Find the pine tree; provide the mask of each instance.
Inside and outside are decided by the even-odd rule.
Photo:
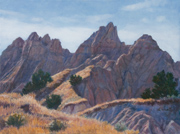
[[[160,98],[174,95],[174,96],[178,96],[178,91],[176,89],[177,83],[174,78],[173,74],[169,72],[165,73],[164,69],[163,71],[159,72],[153,77],[153,81],[155,84],[154,88],[152,90],[152,94],[150,90],[151,89],[146,89],[144,93],[140,96],[145,99],[150,98],[158,99]]]
[[[46,73],[44,72],[40,69],[40,70],[32,75],[32,82],[28,82],[25,86],[22,91],[23,94],[27,94],[36,90],[39,90],[45,87],[47,83],[47,82],[51,82],[53,81],[49,73],[47,71]]]

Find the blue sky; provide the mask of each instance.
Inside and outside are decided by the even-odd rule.
[[[0,0],[0,53],[15,39],[20,36],[24,39],[27,39],[31,32],[36,31],[41,37],[47,33],[49,34],[51,38],[56,38],[60,39],[63,48],[68,48],[71,52],[75,52],[79,45],[85,40],[94,32],[98,30],[99,26],[106,26],[109,22],[113,22],[117,27],[119,38],[127,44],[133,44],[138,38],[144,34],[148,34],[152,36],[157,42],[161,49],[168,52],[172,57],[176,61],[180,61],[180,0]]]

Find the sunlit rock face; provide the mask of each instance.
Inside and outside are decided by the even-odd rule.
[[[40,69],[41,69],[53,75],[53,74],[58,73],[58,72],[63,70],[65,62],[70,59],[72,55],[69,51],[62,48],[61,43],[58,39],[50,39],[49,35],[45,35],[42,39],[36,32],[33,32],[28,38],[25,42],[22,38],[18,38],[5,50],[3,52],[0,59],[0,91],[2,92],[7,91],[11,91],[19,86],[22,88],[22,83],[25,83],[29,81],[33,73]]]
[[[126,45],[122,42],[120,40],[117,34],[117,30],[116,25],[115,27],[111,21],[105,28],[105,26],[101,26],[98,31],[94,32],[88,39],[81,44],[73,56],[69,65],[69,66],[74,67],[76,67],[83,63],[89,58],[91,59],[95,57],[100,54],[105,55],[106,55],[107,58],[110,59],[116,60],[121,54],[126,53],[128,52],[129,46],[124,46]]]

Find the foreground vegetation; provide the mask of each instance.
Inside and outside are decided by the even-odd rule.
[[[52,131],[56,132],[56,134],[122,134],[125,132],[119,132],[112,126],[106,122],[100,122],[94,119],[86,119],[82,117],[77,116],[67,115],[56,110],[52,110],[48,109],[47,108],[40,105],[39,102],[34,99],[34,94],[30,94],[22,96],[20,94],[12,93],[8,94],[2,93],[4,94],[0,94],[0,133],[3,134],[39,134],[41,133],[48,134],[52,133]],[[138,132],[133,131],[129,130],[125,130],[126,134],[138,134]],[[15,120],[15,122],[20,122],[18,126],[13,125]]]
[[[62,101],[60,96],[58,95],[52,94],[51,96],[47,96],[46,101],[47,107],[51,109],[57,109],[58,107],[61,103],[61,101]]]

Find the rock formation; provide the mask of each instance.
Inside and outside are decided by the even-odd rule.
[[[89,102],[92,106],[98,104],[108,101],[123,98],[135,98],[139,97],[146,88],[152,88],[154,85],[152,81],[154,75],[163,70],[173,73],[175,78],[180,78],[180,72],[178,67],[178,63],[174,63],[170,55],[166,52],[161,50],[151,36],[147,35],[142,35],[129,49],[129,53],[120,55],[117,60],[110,60],[107,58],[103,62],[102,66],[99,67],[97,63],[102,59],[103,55],[96,56],[96,57],[88,62],[96,63],[96,65],[91,71],[90,76],[83,81],[77,88],[76,90],[79,95],[89,100]]]
[[[48,34],[41,38],[35,31],[30,35],[26,41],[19,37],[10,44],[0,57],[0,92],[20,92],[26,83],[31,80],[31,77],[33,73],[40,69],[50,73],[52,75],[54,81],[38,92],[36,92],[36,99],[41,102],[42,105],[45,105],[45,99],[48,94],[57,94],[62,96],[62,103],[57,110],[70,114],[75,114],[79,112],[85,111],[93,106],[97,107],[103,103],[109,103],[114,100],[126,98],[127,99],[134,98],[138,98],[146,88],[152,88],[154,85],[152,81],[153,76],[162,70],[173,73],[173,74],[179,84],[177,88],[180,92],[180,62],[175,63],[168,53],[160,49],[156,41],[149,35],[145,34],[135,41],[133,45],[127,45],[123,42],[121,42],[117,34],[117,29],[111,22],[106,26],[102,26],[85,41],[82,43],[74,54],[70,53],[69,50],[62,48],[61,43],[58,39],[51,39]],[[179,117],[178,112],[179,108],[175,102],[171,102],[172,106],[176,108],[174,113],[168,109],[170,109],[169,104],[161,105],[138,105],[134,105],[131,103],[126,103],[122,105],[118,104],[110,107],[105,107],[86,115],[89,117],[107,121],[113,125],[120,121],[125,122],[128,128],[136,130],[138,129],[141,133],[156,133],[160,134],[175,133],[179,133]],[[69,77],[73,74],[79,75],[82,77],[82,81],[79,85],[72,87],[69,82]],[[166,118],[167,114],[171,117]],[[159,111],[160,108],[163,112]]]
[[[50,39],[49,35],[47,34],[42,38],[38,36],[35,32],[30,35],[26,41],[18,37],[2,54],[0,58],[0,92],[9,91],[20,91],[23,87],[25,83],[29,81],[33,73],[40,68],[48,72],[52,75],[57,73],[67,68],[74,68],[72,73],[76,73],[84,69],[90,65],[96,65],[91,71],[91,75],[81,84],[77,87],[77,91],[81,97],[86,98],[92,106],[103,102],[110,101],[115,99],[124,98],[140,97],[140,95],[145,89],[153,86],[152,77],[158,72],[164,70],[167,72],[172,72],[175,78],[180,78],[179,62],[175,63],[167,52],[161,50],[154,39],[150,36],[146,34],[141,37],[132,45],[125,45],[125,43],[121,42],[117,34],[117,28],[110,22],[106,27],[102,26],[85,41],[79,47],[75,53],[71,54],[67,49],[63,49],[59,40],[57,39]]]
[[[38,36],[36,32],[33,32],[28,38],[25,42],[22,38],[18,38],[5,50],[3,52],[0,58],[0,92],[8,91],[8,92],[13,90],[17,91],[21,88],[22,90],[23,84],[27,83],[30,79],[33,73],[37,71],[39,69],[41,69],[48,72],[53,75],[54,74],[59,72],[64,69],[65,62],[71,58],[72,54],[67,50],[62,48],[61,43],[58,39],[50,39],[49,35],[46,35],[42,38]]]
[[[83,63],[89,58],[89,60],[92,59],[100,54],[103,55],[105,55],[108,59],[112,59],[116,60],[121,54],[126,53],[128,52],[129,46],[126,46],[125,43],[121,42],[117,34],[117,30],[116,26],[112,25],[114,24],[110,22],[106,27],[102,26],[99,29],[99,30],[94,33],[85,41],[81,44],[73,56],[69,64],[70,67],[76,67]]]
[[[113,125],[114,125],[119,122],[121,123],[125,123],[128,128],[129,129],[138,130],[143,134],[171,134],[169,133],[175,134],[179,132],[180,130],[180,121],[180,117],[179,113],[180,109],[180,104],[179,106],[180,99],[172,100],[174,99],[156,101],[154,100],[148,100],[144,102],[145,101],[132,99],[128,100],[117,100],[107,103],[108,102],[93,107],[85,110],[84,112],[78,114],[85,116],[89,118],[95,118],[102,121],[107,121]]]

